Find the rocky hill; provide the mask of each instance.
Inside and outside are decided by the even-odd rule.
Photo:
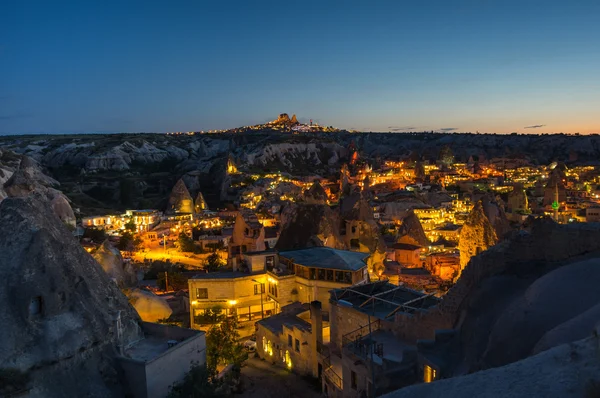
[[[394,134],[333,132],[329,133],[303,133],[298,135],[271,129],[258,129],[246,134],[245,130],[216,134],[174,135],[152,134],[101,134],[58,136],[12,136],[0,138],[0,148],[27,155],[37,161],[50,175],[61,183],[62,189],[77,206],[86,209],[140,208],[166,206],[165,200],[171,188],[182,175],[190,172],[202,174],[202,184],[209,188],[205,193],[209,206],[222,195],[210,191],[215,184],[215,167],[222,168],[228,158],[234,158],[243,171],[280,171],[295,174],[318,174],[326,176],[338,173],[342,164],[349,161],[349,147],[357,148],[362,159],[384,158],[436,160],[450,149],[455,160],[463,162],[474,156],[484,160],[493,158],[514,159],[539,164],[548,164],[553,161],[597,163],[600,158],[600,136],[447,134],[419,133]]]
[[[0,205],[0,306],[0,369],[21,375],[22,385],[18,387],[28,392],[28,397],[60,397],[75,396],[102,397],[123,396],[124,392],[113,358],[118,347],[123,347],[143,337],[140,327],[140,319],[125,297],[100,266],[79,244],[56,215],[42,194],[34,193],[27,196],[5,198]]]

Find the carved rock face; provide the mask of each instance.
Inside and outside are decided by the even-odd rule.
[[[171,213],[193,213],[194,211],[193,201],[191,196],[183,180],[184,179],[179,179],[173,188],[169,197],[168,203],[168,207],[167,211]]]
[[[471,258],[483,251],[496,244],[498,240],[495,230],[485,214],[480,200],[473,208],[461,230],[458,247],[460,252],[460,258],[461,270],[465,267]]]

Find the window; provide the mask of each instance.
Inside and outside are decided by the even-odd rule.
[[[437,370],[427,365],[425,365],[424,368],[424,381],[425,383],[429,383],[437,379]]]
[[[255,284],[254,287],[254,294],[257,295],[265,292],[265,288],[264,284]]]
[[[350,242],[350,247],[353,249],[359,249],[360,247],[359,239],[351,239]]]
[[[320,280],[326,280],[326,271],[323,269],[317,269],[317,279]]]
[[[291,348],[292,344],[292,337],[289,333],[288,336],[288,346],[290,346]]]
[[[265,266],[268,268],[266,269],[271,269],[274,267],[275,257],[273,256],[268,256],[266,257],[265,258]]]
[[[37,316],[42,314],[42,300],[41,296],[37,296],[37,297],[32,298],[29,305],[29,315],[32,316]]]
[[[351,230],[353,235],[354,234],[356,233],[356,226],[352,226]]]
[[[295,339],[295,351],[300,352],[300,341],[297,339]]]
[[[353,371],[351,371],[351,388],[355,390],[357,390],[357,377],[355,372]]]
[[[309,279],[311,280],[315,280],[316,274],[316,272],[315,268],[309,268]]]
[[[196,299],[208,299],[208,289],[206,288],[196,288]]]
[[[334,271],[332,270],[327,270],[327,275],[326,280],[329,281],[333,281],[334,279]]]

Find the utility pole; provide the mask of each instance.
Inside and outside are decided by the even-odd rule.
[[[164,272],[165,278],[165,291],[168,291],[168,272],[166,271]]]

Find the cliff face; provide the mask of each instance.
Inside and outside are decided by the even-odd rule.
[[[326,205],[296,203],[286,205],[281,214],[281,233],[276,248],[280,250],[286,250],[317,246],[325,246],[338,249],[343,249],[344,247],[339,229],[340,221],[338,215],[334,212]]]
[[[460,252],[460,264],[462,270],[466,266],[472,257],[486,250],[497,243],[498,239],[495,231],[492,225],[486,216],[480,200],[473,208],[461,230],[458,247]]]
[[[28,196],[8,198],[0,203],[0,276],[3,286],[0,291],[0,363],[3,368],[16,368],[29,376],[30,397],[51,397],[82,396],[99,397],[123,395],[117,371],[111,358],[114,354],[117,346],[124,346],[141,338],[140,319],[125,297],[93,258],[79,245],[42,196],[34,193]]]

